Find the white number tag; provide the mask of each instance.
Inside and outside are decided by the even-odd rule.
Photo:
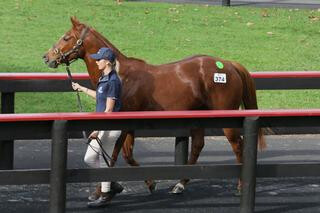
[[[226,75],[225,73],[214,73],[214,79],[213,79],[215,83],[226,83],[227,82]]]

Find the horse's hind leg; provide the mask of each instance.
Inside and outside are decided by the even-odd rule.
[[[139,164],[133,157],[134,138],[134,132],[128,132],[128,133],[125,139],[124,143],[122,147],[124,161],[125,160],[129,165],[134,166],[139,166]],[[151,180],[146,180],[145,182],[148,187],[148,188],[151,193],[155,190],[156,184],[153,180],[149,179]]]
[[[240,129],[238,129],[232,128],[234,129],[229,128],[225,128],[224,130],[223,128],[224,133],[228,140],[231,145],[232,149],[236,156],[237,163],[241,163],[242,165],[243,160],[242,156],[243,152],[243,140],[241,136],[240,135]],[[237,189],[239,194],[241,191],[241,181],[239,177],[238,184]]]
[[[125,139],[124,143],[122,147],[124,161],[125,160],[129,165],[134,166],[139,166],[138,161],[137,163],[133,157],[133,153],[134,139],[134,132],[128,132]]]
[[[204,146],[204,129],[192,129],[191,132],[191,139],[192,137],[191,144],[191,151],[189,159],[187,163],[187,165],[192,165],[196,163],[201,152]],[[171,191],[171,193],[178,194],[182,193],[184,189],[186,184],[189,182],[189,179],[181,179],[179,183],[175,185]]]
[[[111,158],[112,158],[112,161],[110,163],[110,167],[114,167],[115,164],[118,158],[118,156],[123,145],[125,141],[127,134],[127,132],[122,131],[121,134],[117,140],[114,146],[114,147]]]

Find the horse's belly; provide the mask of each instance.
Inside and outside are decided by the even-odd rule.
[[[193,95],[192,92],[182,92],[184,93],[171,91],[166,94],[155,94],[153,95],[153,99],[158,105],[163,110],[189,110],[199,108],[203,105],[201,100],[200,100]]]

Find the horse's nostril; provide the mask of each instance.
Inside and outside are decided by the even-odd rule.
[[[50,68],[57,68],[58,66],[57,62],[53,60],[53,61],[48,62],[50,61],[46,62]]]
[[[45,55],[47,54],[43,55],[43,57],[42,57],[46,64],[49,60],[49,59],[47,55]]]

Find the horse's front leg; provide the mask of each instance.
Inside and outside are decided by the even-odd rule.
[[[134,133],[135,132],[131,131],[127,133],[126,136],[124,143],[122,147],[123,153],[122,152],[124,160],[130,165],[133,166],[139,166],[139,164],[133,157],[134,138]],[[155,181],[150,179],[145,181],[146,185],[147,185],[150,192],[151,193],[153,193],[155,189],[156,185]]]
[[[191,132],[191,151],[189,159],[187,163],[187,165],[192,165],[196,163],[201,152],[204,146],[204,129],[192,129]],[[171,193],[175,194],[179,194],[183,192],[187,183],[189,182],[189,179],[181,179],[180,182],[175,185],[171,191]]]

